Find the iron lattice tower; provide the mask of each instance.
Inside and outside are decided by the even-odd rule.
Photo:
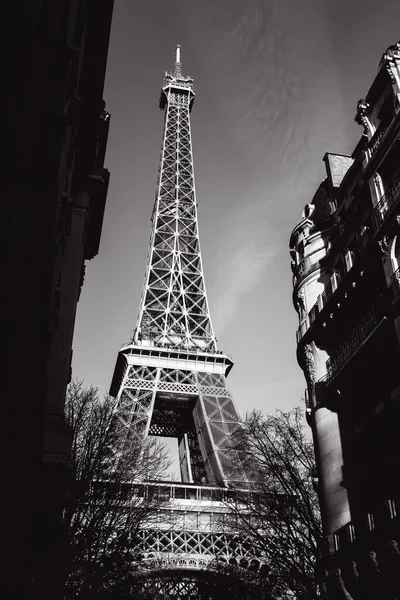
[[[174,72],[165,74],[160,100],[160,108],[164,114],[164,126],[148,259],[139,313],[133,339],[119,351],[110,393],[118,399],[117,416],[124,432],[124,443],[129,444],[132,437],[142,439],[148,435],[178,438],[182,484],[157,485],[165,496],[166,509],[161,515],[157,527],[144,533],[142,550],[147,557],[160,560],[165,568],[201,568],[218,553],[223,553],[226,559],[250,557],[249,550],[239,543],[231,544],[219,529],[225,509],[220,493],[234,482],[244,482],[246,478],[231,442],[232,435],[240,426],[232,397],[226,386],[225,379],[233,365],[231,358],[225,353],[218,350],[210,316],[203,273],[198,228],[190,117],[195,95],[193,79],[182,75],[179,45],[177,46]]]

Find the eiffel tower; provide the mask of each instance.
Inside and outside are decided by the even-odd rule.
[[[228,517],[225,500],[232,483],[246,483],[246,476],[230,440],[240,425],[231,394],[226,387],[226,377],[234,364],[229,355],[217,349],[217,342],[212,326],[204,279],[199,241],[190,118],[195,96],[193,79],[181,73],[181,47],[177,45],[174,71],[165,74],[159,104],[164,116],[164,127],[148,258],[139,313],[133,339],[119,350],[110,392],[118,401],[117,415],[123,427],[126,444],[133,437],[143,439],[147,436],[173,437],[178,439],[181,482],[153,482],[145,484],[146,494],[157,495],[164,503],[157,524],[142,532],[141,549],[147,568],[158,568],[158,576],[147,580],[146,585],[155,587],[152,592],[188,598],[199,598],[200,573],[217,557],[228,562],[250,562],[254,557],[249,547],[224,533],[224,519]],[[178,578],[173,578],[172,571],[182,573]]]

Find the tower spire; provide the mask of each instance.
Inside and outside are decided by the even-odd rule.
[[[175,63],[174,68],[174,77],[177,78],[182,78],[183,76],[182,72],[181,57],[181,46],[178,44],[176,47]]]

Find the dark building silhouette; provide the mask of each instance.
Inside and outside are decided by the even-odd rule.
[[[61,598],[62,575],[58,558],[62,536],[62,519],[68,487],[70,436],[63,417],[65,390],[70,379],[73,331],[77,304],[84,277],[84,260],[93,258],[98,251],[109,178],[104,162],[109,123],[109,116],[102,98],[113,4],[113,0],[64,0],[60,2],[21,2],[6,10],[3,22],[9,42],[3,75],[5,106],[3,117],[3,148],[6,152],[3,162],[2,193],[2,284],[1,299],[2,393],[0,415],[0,444],[2,457],[0,507],[0,598]]]
[[[361,139],[351,156],[326,154],[324,158],[327,174],[291,236],[290,248],[294,278],[293,301],[299,316],[297,355],[306,380],[307,419],[312,429],[317,464],[318,486],[326,543],[317,569],[330,598],[365,599],[392,599],[400,597],[399,515],[400,507],[400,270],[400,43],[388,48],[381,60],[378,73],[365,98],[358,102],[356,120],[364,129]]]

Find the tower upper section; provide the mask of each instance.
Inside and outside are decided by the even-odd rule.
[[[181,51],[179,45],[176,49],[176,59],[173,73],[166,73],[161,92],[160,107],[164,113],[164,126],[148,260],[144,288],[133,343],[147,346],[216,352],[216,342],[212,327],[205,288],[199,240],[191,132],[190,113],[194,98],[193,78],[182,76]]]
[[[182,72],[181,53],[181,47],[178,45],[176,49],[174,69],[170,74],[166,71],[162,87],[159,106],[164,111],[167,107],[168,103],[174,103],[179,98],[182,102],[182,98],[186,98],[190,113],[193,105],[195,93],[193,77],[183,76]]]
[[[119,399],[117,413],[122,430],[122,445],[131,443],[132,435],[141,440],[150,435],[178,437],[182,480],[190,483],[206,481],[224,486],[234,481],[246,481],[246,475],[235,448],[233,436],[242,428],[230,393],[226,387],[225,378],[233,365],[231,358],[217,349],[210,317],[204,281],[198,230],[190,119],[190,109],[194,99],[193,80],[182,76],[180,50],[178,46],[174,72],[165,76],[160,103],[164,114],[164,126],[147,265],[143,290],[134,338],[120,350],[110,390],[111,394]]]

